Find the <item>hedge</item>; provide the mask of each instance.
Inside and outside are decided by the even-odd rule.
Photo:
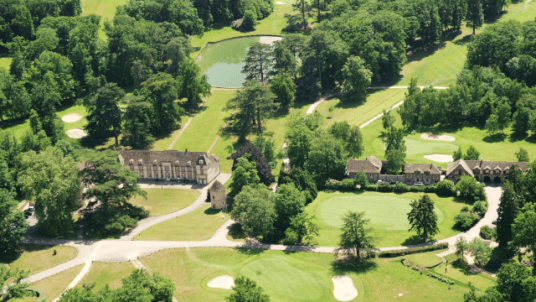
[[[34,301],[36,302],[45,302],[46,298],[46,293],[41,289],[37,287],[31,286],[26,289],[27,291],[31,291],[35,292],[38,297],[39,298]]]
[[[420,247],[411,248],[395,250],[387,251],[382,251],[379,253],[379,257],[385,258],[392,257],[398,257],[400,256],[412,254],[425,252],[439,250],[448,248],[448,243],[440,243],[442,244],[438,244]]]
[[[341,181],[332,179],[329,179],[325,184],[325,189],[336,190],[346,192],[355,192],[363,190],[367,191],[380,192],[385,192],[404,193],[408,192],[419,193],[435,193],[446,197],[444,188],[442,188],[436,183],[426,186],[409,186],[403,183],[398,182],[394,186],[388,183],[376,184],[369,184],[363,187],[358,185],[355,179],[348,178]]]

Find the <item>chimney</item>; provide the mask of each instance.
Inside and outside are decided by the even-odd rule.
[[[188,151],[188,149],[186,147],[184,154],[187,155]]]

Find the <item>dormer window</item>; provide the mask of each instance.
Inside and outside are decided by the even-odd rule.
[[[129,164],[129,165],[133,165],[133,159],[130,159]]]
[[[157,164],[157,160],[154,160],[153,162],[153,166],[156,166]]]
[[[416,175],[419,175],[420,173],[419,169],[418,171],[417,169],[415,172]]]
[[[143,164],[142,160],[139,160],[138,163],[139,166],[142,166],[142,162]]]
[[[175,161],[175,167],[178,167],[179,165],[179,161]]]
[[[425,171],[425,174],[428,175],[430,174],[430,171]]]
[[[199,160],[199,164],[202,165],[204,165],[204,160],[200,159],[202,160]]]
[[[191,166],[191,161],[187,161],[186,165],[189,167]]]

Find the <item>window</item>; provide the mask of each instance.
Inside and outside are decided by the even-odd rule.
[[[199,164],[202,165],[204,165],[204,160],[200,159],[202,160],[199,160]]]
[[[129,162],[129,165],[133,165],[133,160],[132,158]]]
[[[139,166],[143,165],[142,164],[142,160],[139,160],[138,163]]]
[[[415,174],[418,175],[420,174],[420,171],[416,170],[418,171],[415,171]]]
[[[425,171],[425,174],[428,175],[430,174],[430,171]]]
[[[148,175],[148,178],[152,178],[152,176],[150,172]]]
[[[506,170],[502,172],[504,173],[502,174],[507,175],[508,174],[508,170]]]
[[[157,165],[157,161],[155,159],[153,162],[153,166],[156,166]]]
[[[490,174],[490,170],[485,170],[484,173],[486,174]]]
[[[462,171],[460,170],[456,171],[459,172],[456,174],[461,175],[462,173]]]
[[[476,175],[480,174],[480,170],[476,169],[472,171],[474,172],[473,173]]]
[[[187,163],[188,168],[189,167],[191,166],[191,162],[189,160]]]
[[[169,167],[167,165],[165,168],[166,173],[168,170],[169,172]]]
[[[178,167],[179,165],[179,161],[176,161],[175,163],[175,167]]]

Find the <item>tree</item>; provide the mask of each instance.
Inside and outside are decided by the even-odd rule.
[[[245,64],[242,70],[242,72],[246,74],[246,80],[249,81],[255,80],[264,83],[265,79],[265,75],[269,73],[268,72],[273,64],[272,57],[271,59],[272,46],[268,44],[263,44],[259,42],[255,42],[249,49],[244,63]]]
[[[530,275],[529,270],[523,265],[514,261],[509,263],[504,263],[499,270],[497,274],[497,291],[502,295],[503,301],[531,301],[529,300],[523,300],[525,292],[523,289],[523,281],[527,280]]]
[[[255,165],[247,159],[247,156],[246,156],[236,158],[236,163],[232,175],[231,183],[229,187],[231,191],[230,193],[235,196],[241,192],[244,187],[248,186],[253,187],[257,187],[260,182]]]
[[[137,98],[131,99],[122,118],[124,122],[124,131],[121,143],[126,146],[130,146],[134,149],[143,149],[151,145],[154,139],[150,131],[151,129],[151,122],[150,118],[151,104],[147,102],[142,98]]]
[[[28,224],[25,220],[24,214],[20,211],[16,211],[17,203],[14,199],[11,192],[3,188],[0,188],[0,255],[12,255],[18,251],[19,243],[26,231]],[[2,289],[4,284],[1,283]],[[1,276],[0,280],[2,280]]]
[[[477,181],[475,178],[468,175],[463,175],[460,179],[455,186],[455,191],[459,192],[461,198],[471,201],[476,201],[480,199],[485,195],[483,191],[483,185],[477,183]]]
[[[409,223],[410,223],[411,227],[408,231],[413,231],[414,229],[424,242],[425,242],[430,238],[439,233],[437,222],[438,218],[434,211],[434,203],[428,195],[424,195],[418,200],[414,200],[410,203],[412,210],[407,214]]]
[[[245,140],[245,137],[251,132],[251,124],[257,123],[258,127],[259,133],[263,134],[262,119],[269,117],[278,106],[278,105],[274,103],[275,95],[271,92],[269,87],[261,84],[256,81],[248,81],[245,84],[243,89],[237,91],[235,98],[229,100],[227,104],[227,110],[236,110],[228,117],[229,127],[239,133],[240,137],[240,140]]]
[[[340,179],[344,178],[347,161],[347,155],[341,142],[329,135],[324,134],[316,138],[312,143],[311,149],[307,156],[307,160],[305,163],[305,167],[312,175],[316,182],[317,186],[324,186],[326,181],[329,179]]]
[[[463,151],[461,147],[460,148],[459,146],[457,151],[454,151],[453,158],[454,161],[456,161],[463,158]]]
[[[90,285],[84,284],[81,288],[77,287],[70,289],[63,295],[59,298],[58,302],[83,302],[106,301],[132,301],[155,302],[159,301],[166,302],[171,302],[173,299],[173,294],[175,290],[175,286],[172,281],[157,274],[152,274],[144,270],[137,270],[133,271],[127,278],[122,279],[123,286],[113,290],[107,285],[99,291],[94,290],[95,283]]]
[[[203,102],[203,99],[211,94],[211,85],[207,81],[207,76],[201,73],[200,67],[192,59],[186,59],[180,66],[180,74],[178,79],[177,79],[180,84],[180,98],[187,98],[187,105],[194,108]]]
[[[295,57],[284,42],[285,41],[275,41],[274,44],[273,55],[275,63],[274,62],[273,70],[268,73],[272,76],[282,73],[287,73],[294,77],[296,76],[297,62]]]
[[[293,168],[289,173],[282,169],[281,168],[278,180],[278,184],[281,185],[288,183],[293,183],[297,189],[299,189],[304,195],[307,204],[312,202],[317,196],[318,190],[313,178],[309,172],[305,170],[298,168]]]
[[[38,154],[33,151],[27,152],[22,158],[20,171],[18,177],[18,183],[25,198],[29,200],[35,199],[35,211],[39,224],[39,232],[45,235],[53,237],[67,233],[73,229],[73,222],[71,212],[75,209],[77,197],[80,189],[80,182],[78,178],[78,171],[77,164],[72,157],[67,156],[65,157],[62,151],[54,147],[50,147]]]
[[[83,194],[83,198],[91,200],[86,207],[89,209],[95,209],[93,215],[86,215],[89,223],[85,226],[90,231],[100,232],[104,231],[111,234],[116,235],[120,234],[128,228],[134,227],[138,219],[147,217],[148,213],[142,209],[136,207],[129,203],[129,200],[137,196],[147,198],[147,193],[139,187],[137,183],[139,179],[137,173],[125,167],[117,160],[118,156],[118,152],[110,150],[104,151],[92,151],[88,152],[83,156],[86,163],[84,168],[80,173],[81,181],[88,187],[87,191]]]
[[[233,209],[231,213],[231,217],[239,222],[243,230],[250,236],[263,236],[264,238],[274,229],[274,223],[277,218],[274,204],[275,194],[271,191],[262,186],[255,188],[246,185],[239,194],[234,197]]]
[[[454,192],[455,185],[454,185],[453,181],[446,179],[444,179],[440,181],[437,186],[437,190],[438,194],[445,196],[452,196],[457,192]]]
[[[369,184],[367,175],[366,174],[364,171],[359,171],[355,174],[354,178],[357,185],[360,185],[361,189],[363,189]]]
[[[486,127],[485,127],[489,134],[492,135],[501,130],[500,128],[499,121],[499,116],[492,114],[488,119],[486,122]]]
[[[291,218],[289,227],[285,230],[285,238],[284,242],[287,244],[296,244],[309,243],[314,237],[319,235],[319,228],[314,222],[315,217],[310,217],[305,213],[301,213]]]
[[[346,98],[353,101],[363,101],[366,96],[366,91],[367,87],[371,85],[372,72],[366,68],[365,62],[359,57],[354,56],[350,56],[347,60],[342,70],[343,77],[342,88],[342,92],[346,94]]]
[[[457,239],[457,240],[455,244],[456,250],[456,254],[457,256],[458,254],[463,261],[464,253],[468,251],[469,247],[469,243],[466,241],[465,237],[461,236]]]
[[[304,167],[308,157],[308,155],[312,147],[314,133],[305,125],[298,125],[294,127],[289,127],[286,134],[287,144],[287,155],[290,161],[291,167],[302,168]]]
[[[248,31],[254,31],[257,24],[257,16],[256,12],[252,9],[247,9],[244,13],[242,20],[241,29]]]
[[[263,154],[263,150],[250,143],[246,143],[245,145],[237,149],[235,153],[231,154],[231,159],[233,159],[233,172],[237,167],[237,159],[241,157],[245,157],[249,161],[255,164],[257,174],[261,182],[267,186],[274,182],[275,178],[272,174],[270,164]]]
[[[269,296],[263,293],[263,289],[257,285],[254,281],[245,277],[239,277],[235,279],[235,285],[232,289],[233,293],[224,299],[228,302],[270,302]]]
[[[175,81],[171,75],[164,73],[159,73],[152,76],[142,84],[143,88],[143,94],[145,95],[146,99],[152,106],[151,114],[152,128],[153,132],[157,134],[161,134],[169,132],[177,128],[177,122],[180,121],[180,117],[183,113],[183,109],[179,107],[175,101],[178,97],[178,94]]]
[[[274,205],[277,216],[276,220],[274,224],[275,229],[281,233],[276,235],[282,236],[290,225],[292,219],[304,211],[305,203],[305,196],[291,183],[278,186],[276,194],[274,201]]]
[[[365,212],[354,212],[350,211],[342,217],[343,222],[342,231],[340,238],[340,246],[336,251],[336,253],[343,253],[349,255],[354,255],[358,263],[361,261],[361,252],[370,253],[375,247],[374,243],[375,239],[369,235],[373,229],[368,228],[369,219],[364,219]]]
[[[504,134],[504,129],[508,127],[510,122],[511,109],[507,102],[503,102],[496,107],[486,123],[486,129],[492,134],[498,131],[502,131]]]
[[[26,295],[26,290],[30,285],[30,283],[22,281],[29,276],[29,270],[27,271],[16,269],[8,269],[7,265],[2,264],[0,267],[0,286],[3,290],[0,293],[0,301],[4,302],[5,301],[20,300],[17,298],[24,298]],[[7,284],[5,283],[10,282]]]
[[[306,16],[308,17],[312,16],[312,8],[310,4],[307,0],[300,0],[292,4],[292,7],[294,11],[299,11],[302,17],[302,22],[300,28],[306,28],[307,26],[307,21]]]
[[[86,129],[91,137],[101,138],[103,134],[111,128],[112,128],[116,146],[119,145],[118,137],[122,126],[122,116],[118,105],[125,95],[124,91],[114,83],[110,83],[100,88],[99,88],[92,102],[88,108],[89,114],[87,118],[88,122]]]
[[[400,129],[391,126],[386,132],[383,141],[386,147],[385,155],[387,160],[389,161],[387,168],[387,173],[395,174],[400,172],[405,163],[406,152],[406,148],[404,138],[404,131],[401,127]]]
[[[516,217],[513,225],[512,226],[512,231],[513,237],[510,243],[510,247],[516,250],[520,253],[519,250],[522,247],[527,247],[525,254],[531,254],[531,259],[533,263],[536,261],[536,208],[534,204],[526,204],[523,209],[522,213],[521,213]],[[536,267],[533,266],[533,274],[536,274]]]
[[[466,153],[464,157],[465,160],[478,160],[480,156],[480,152],[472,145],[471,144],[469,148],[468,148]]]
[[[276,97],[274,101],[279,104],[281,108],[286,109],[290,107],[293,103],[294,95],[296,91],[293,81],[289,74],[283,73],[279,73],[272,78],[270,88],[272,92]]]
[[[475,258],[475,262],[478,266],[483,267],[488,261],[491,255],[491,248],[488,247],[482,240],[478,238],[474,238],[473,241],[470,242],[468,246],[468,250],[471,255]]]
[[[471,1],[473,0],[467,0],[467,15],[466,17],[468,25],[472,27],[473,29],[473,36],[476,32],[476,28],[480,27],[483,25],[484,17],[482,3],[482,1],[480,0]]]
[[[515,154],[519,162],[528,162],[530,161],[528,153],[525,149],[521,148],[520,149],[516,154],[515,152]]]
[[[386,110],[383,111],[382,120],[382,126],[385,130],[389,129],[394,126],[395,121],[395,117],[392,115],[391,114],[391,110],[388,111]]]
[[[350,157],[357,158],[361,156],[363,154],[364,150],[363,138],[358,126],[353,126],[350,130],[348,139],[346,143],[346,149],[349,154]]]

